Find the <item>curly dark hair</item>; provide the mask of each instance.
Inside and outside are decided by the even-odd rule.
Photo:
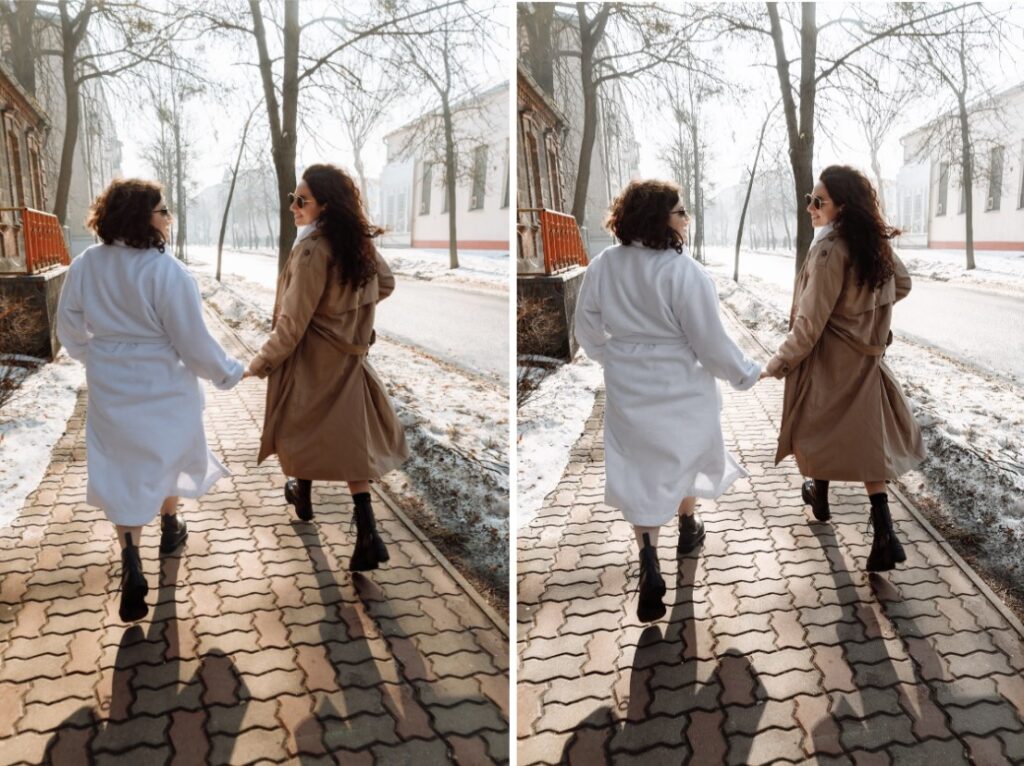
[[[847,243],[851,260],[860,284],[865,284],[873,290],[877,289],[894,275],[893,251],[889,240],[900,235],[902,231],[887,224],[881,212],[876,191],[870,181],[863,173],[849,166],[832,165],[827,167],[821,172],[819,179],[826,188],[838,211],[833,223],[835,230]]]
[[[682,254],[684,242],[680,234],[669,226],[669,215],[680,199],[680,188],[674,183],[654,180],[642,181],[634,180],[629,183],[611,204],[604,226],[622,243],[628,245],[637,242],[647,247],[659,250],[673,249]]]
[[[371,223],[365,214],[358,187],[351,177],[339,168],[330,164],[315,164],[307,167],[302,176],[316,202],[324,207],[316,222],[330,243],[333,265],[337,270],[341,283],[362,287],[377,273],[375,251],[372,239],[383,233],[383,229]]]
[[[159,183],[138,179],[114,179],[93,202],[85,223],[87,229],[92,230],[106,244],[111,244],[116,240],[121,240],[129,247],[143,249],[155,248],[163,253],[166,244],[162,233],[150,224],[154,209],[162,199],[162,187]]]

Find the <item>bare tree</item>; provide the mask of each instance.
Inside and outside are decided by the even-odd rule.
[[[160,13],[140,2],[102,2],[87,0],[73,5],[69,0],[57,0],[58,18],[61,47],[55,50],[43,50],[39,53],[60,56],[65,102],[65,125],[53,212],[63,223],[66,219],[74,156],[78,140],[81,117],[81,91],[84,83],[101,78],[114,78],[134,73],[143,65],[163,65],[174,43],[186,29],[187,15],[180,11],[169,14]]]
[[[844,6],[841,17],[819,25],[816,18],[817,4],[785,5],[781,14],[779,3],[768,2],[764,14],[752,6],[716,10],[734,32],[759,37],[771,42],[787,131],[796,205],[799,210],[799,200],[814,184],[813,167],[816,120],[816,101],[819,89],[843,68],[860,76],[864,71],[857,61],[861,53],[892,39],[913,36],[926,24],[950,15],[951,9],[924,4],[902,4],[898,12],[887,7],[882,17],[873,7]],[[805,216],[798,216],[796,231],[796,270],[801,268],[813,236],[810,220]],[[793,60],[787,51],[787,31],[798,40],[799,55]],[[820,34],[828,28],[840,30],[840,40],[820,40]],[[794,78],[790,70],[794,61],[799,64],[799,76]]]
[[[222,250],[230,211],[240,167],[247,143],[247,138],[250,126],[259,105],[257,103],[250,111],[244,124],[239,144],[238,153],[233,167],[218,238],[216,271],[215,275],[216,281],[221,282]]]
[[[420,84],[430,93],[437,106],[434,111],[411,125],[402,149],[405,154],[415,149],[423,162],[442,165],[448,222],[449,264],[452,270],[458,266],[456,186],[460,179],[470,178],[480,169],[474,166],[477,161],[461,160],[469,154],[468,149],[483,146],[486,163],[486,147],[496,127],[487,124],[487,104],[481,100],[471,65],[487,47],[487,43],[501,37],[495,25],[495,5],[488,6],[457,2],[438,11],[431,34],[418,37],[403,35],[396,37],[402,53],[391,64],[416,74]]]
[[[688,7],[684,15],[665,7],[616,3],[590,4],[576,2],[573,32],[576,46],[554,50],[555,58],[570,57],[579,61],[579,77],[583,106],[580,149],[577,163],[572,212],[580,226],[584,223],[593,152],[597,136],[599,91],[615,80],[638,79],[665,65],[696,69],[700,66],[690,54],[690,48],[709,16],[699,7]],[[520,15],[534,15],[520,23],[528,28],[541,26],[549,17],[537,15],[540,4],[520,7]],[[545,40],[546,36],[537,31],[533,39]],[[527,54],[528,61],[535,57]]]
[[[1001,47],[1008,43],[1007,20],[1000,10],[973,4],[965,6],[946,4],[946,15],[922,25],[920,33],[911,40],[910,54],[904,62],[905,70],[919,86],[929,87],[934,94],[944,93],[954,101],[954,107],[928,125],[919,146],[918,159],[931,159],[932,154],[953,159],[947,167],[959,169],[965,218],[965,242],[966,270],[975,269],[973,185],[988,168],[985,163],[977,160],[978,137],[976,133],[978,121],[1002,122],[1001,106],[992,89],[990,76],[980,59],[986,47]]]
[[[765,135],[778,103],[767,110],[761,126],[754,158],[748,173],[748,180],[746,192],[741,210],[736,236],[733,278],[735,282],[739,283],[739,274],[740,254],[747,212],[757,173],[758,166],[765,140]]]
[[[300,0],[291,0],[283,4],[283,20],[274,15],[265,17],[260,0],[248,0],[247,12],[237,5],[205,6],[199,11],[212,29],[244,35],[255,43],[276,178],[279,202],[295,187],[300,93],[317,85],[317,75],[331,62],[337,72],[341,55],[364,41],[394,34],[399,23],[415,19],[428,19],[433,14],[456,3],[452,2],[418,8],[408,12],[398,12],[392,3],[385,4],[383,18],[360,19],[340,2],[328,9],[322,8],[317,18],[300,25]],[[278,256],[279,270],[283,268],[296,234],[294,220],[285,205],[279,203]],[[314,29],[330,30],[329,43],[307,48],[303,43],[303,36],[312,41],[316,40]],[[271,43],[280,39],[281,55],[271,51]],[[425,27],[403,34],[424,34]],[[268,22],[275,36],[268,29]]]

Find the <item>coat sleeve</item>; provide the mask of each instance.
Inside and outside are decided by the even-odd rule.
[[[318,306],[327,283],[329,256],[324,249],[314,247],[301,253],[291,266],[292,278],[280,300],[279,312],[272,333],[249,365],[249,371],[261,378],[267,376],[291,355],[301,340]]]
[[[810,353],[821,336],[841,294],[845,273],[845,260],[839,253],[826,250],[809,256],[810,260],[805,266],[807,270],[807,279],[803,289],[797,298],[792,327],[773,358],[769,362],[766,368],[767,372],[774,377],[784,377],[794,370]]]
[[[895,253],[893,253],[894,265],[894,274],[896,293],[896,302],[900,301],[908,295],[912,288],[912,281],[908,271],[903,263]]]
[[[603,364],[607,336],[604,329],[601,305],[600,306],[598,285],[600,274],[600,257],[592,260],[585,273],[578,298],[574,318],[574,334],[579,344],[584,350],[588,357],[597,362]]]
[[[198,377],[211,381],[219,389],[230,389],[238,383],[244,371],[244,364],[227,353],[210,333],[204,321],[201,295],[194,277],[175,264],[167,272],[167,276],[158,292],[155,306],[159,319],[175,350],[190,371]]]
[[[762,366],[745,355],[728,334],[721,320],[718,296],[713,280],[697,266],[688,279],[680,281],[672,296],[672,310],[701,365],[716,378],[728,381],[733,388],[740,390],[749,389],[757,382]]]
[[[378,302],[383,300],[392,294],[396,285],[396,281],[389,266],[383,257],[377,252],[376,257],[377,274],[379,295]]]
[[[78,260],[72,263],[66,275],[59,299],[57,321],[57,335],[60,342],[72,358],[85,362],[91,337],[86,322],[82,302],[82,261]]]

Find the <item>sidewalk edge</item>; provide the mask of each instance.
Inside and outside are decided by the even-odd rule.
[[[949,555],[953,562],[976,586],[982,594],[1024,641],[1024,625],[969,564],[927,520],[922,513],[899,486],[894,486],[895,481],[888,484],[890,490],[939,546]],[[750,339],[770,357],[772,354],[728,306],[721,302],[720,307]]]

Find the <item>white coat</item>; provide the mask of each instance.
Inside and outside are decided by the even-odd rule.
[[[688,253],[620,245],[605,249],[588,265],[575,313],[575,335],[586,354],[603,365],[606,394],[604,435],[606,468],[605,503],[620,509],[627,520],[637,526],[660,526],[673,518],[683,497],[715,498],[746,473],[724,446],[720,417],[722,401],[716,378],[728,380],[735,389],[746,390],[757,382],[761,365],[746,357],[727,334],[721,321],[714,282]]]
[[[242,377],[244,365],[226,353],[206,328],[202,313],[202,301],[195,279],[176,258],[155,249],[144,250],[115,245],[92,245],[71,263],[59,302],[57,328],[60,341],[72,357],[85,363],[88,395],[86,433],[88,476],[87,503],[102,508],[113,523],[128,526],[144,525],[156,516],[163,501],[168,496],[199,497],[229,472],[208,449],[202,418],[205,397],[198,377],[210,380],[220,389],[232,388]]]

